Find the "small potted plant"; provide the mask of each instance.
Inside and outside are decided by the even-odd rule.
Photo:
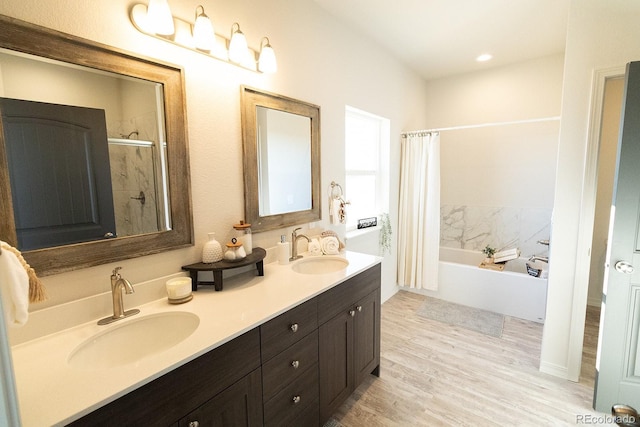
[[[487,245],[482,251],[486,256],[485,260],[485,264],[492,264],[493,262],[493,256],[496,252],[496,249],[491,247],[492,246]]]

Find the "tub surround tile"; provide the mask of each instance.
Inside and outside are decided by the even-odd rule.
[[[488,245],[500,249],[519,248],[524,256],[529,256],[535,254],[545,256],[548,252],[548,247],[536,243],[539,239],[549,239],[550,231],[551,209],[543,208],[498,207],[484,206],[450,205],[441,205],[441,246],[479,251]]]

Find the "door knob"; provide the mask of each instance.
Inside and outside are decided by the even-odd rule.
[[[626,274],[631,274],[635,271],[633,265],[626,261],[620,261],[616,262],[615,267],[616,271]]]

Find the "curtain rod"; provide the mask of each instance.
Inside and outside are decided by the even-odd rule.
[[[457,130],[479,128],[495,126],[511,125],[516,124],[522,124],[560,120],[560,116],[555,116],[543,118],[522,120],[514,121],[500,122],[488,123],[472,125],[467,125],[432,129],[426,130],[409,131],[405,132],[401,132],[401,137],[412,136],[416,136],[422,134],[438,133],[442,131]]]

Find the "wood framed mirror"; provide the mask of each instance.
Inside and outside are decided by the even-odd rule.
[[[138,128],[126,135],[121,131],[117,138],[110,138],[115,131],[107,128],[118,120],[109,121],[110,107],[97,106],[105,119],[109,138],[99,137],[100,143],[122,146],[135,146],[138,154],[146,150],[147,145],[154,147],[158,156],[150,168],[157,183],[157,198],[137,191],[126,200],[138,207],[155,198],[156,226],[131,232],[118,230],[91,238],[71,238],[71,242],[43,244],[21,248],[18,230],[25,228],[21,224],[29,222],[18,216],[20,210],[31,205],[19,201],[14,192],[25,191],[10,180],[15,171],[24,170],[30,165],[38,164],[32,154],[23,157],[18,166],[10,163],[16,159],[8,140],[16,124],[5,118],[0,120],[0,239],[20,249],[28,263],[42,276],[138,257],[193,245],[193,233],[183,70],[179,67],[139,57],[124,51],[8,17],[0,15],[0,66],[6,61],[39,61],[49,67],[67,67],[63,73],[70,82],[79,80],[77,72],[93,76],[88,80],[113,79],[115,86],[126,86],[129,92],[136,92],[141,87],[148,92],[154,93],[147,104],[154,104],[149,137],[137,138],[144,131]],[[81,95],[84,89],[65,87],[42,73],[29,78],[41,85],[37,92],[63,92]],[[8,65],[4,71],[0,68],[0,97],[43,103],[40,99],[16,96],[12,86],[18,85],[9,77]],[[90,225],[108,214],[95,212],[94,206],[108,204],[110,199],[102,197],[87,209]],[[74,104],[66,99],[60,102],[55,98],[45,100],[48,105],[87,109],[82,103]],[[60,145],[61,149],[49,151],[66,161],[71,157],[72,145]],[[35,206],[51,206],[61,201],[55,198],[52,203],[39,201]],[[103,154],[89,169],[100,163],[110,163]],[[91,170],[85,174],[87,183],[92,186],[93,174]],[[65,221],[57,219],[54,227],[66,226]],[[21,74],[21,79],[34,70],[28,67]],[[69,173],[68,182],[76,182],[75,175]],[[40,169],[46,169],[47,162],[40,160]],[[129,116],[118,123],[135,121]],[[93,186],[85,192],[93,198]],[[123,169],[116,174],[124,176],[129,172]],[[46,189],[42,194],[50,194],[57,190]],[[80,136],[80,147],[87,146],[82,141],[85,136]],[[84,97],[97,102],[93,94]],[[51,142],[44,138],[38,143],[45,144]],[[52,90],[41,90],[47,83]],[[0,103],[0,112],[6,116],[4,108]],[[115,174],[111,159],[111,177]],[[97,151],[90,147],[86,153]],[[34,152],[38,153],[48,151],[41,149]],[[134,141],[128,138],[135,133]],[[28,82],[22,86],[33,86]]]
[[[321,220],[320,197],[320,107],[309,103],[243,86],[241,90],[244,175],[245,221],[252,224],[252,231],[256,232],[276,229]]]

